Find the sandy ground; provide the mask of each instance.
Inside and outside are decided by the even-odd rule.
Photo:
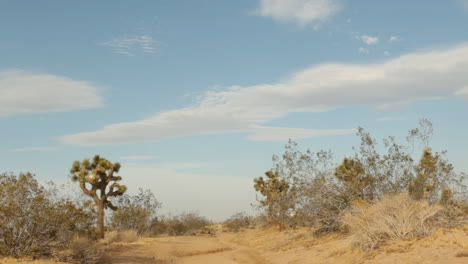
[[[168,263],[185,264],[307,264],[313,263],[348,264],[356,263],[371,264],[411,263],[420,264],[468,264],[468,227],[452,230],[440,230],[432,236],[426,238],[403,241],[399,240],[391,241],[371,254],[352,248],[349,236],[337,235],[318,238],[312,236],[309,230],[301,230],[281,232],[270,230],[250,230],[238,233],[219,233],[215,236],[146,238],[133,244],[116,246],[110,253],[110,263],[143,263],[164,264]]]
[[[366,253],[351,246],[351,237],[342,235],[335,235],[317,238],[312,235],[307,229],[281,232],[273,230],[249,230],[237,233],[226,233],[220,232],[215,236],[194,236],[143,238],[136,242],[128,244],[113,244],[106,251],[106,262],[118,264],[294,264],[309,264],[313,263],[334,264],[391,264],[395,263],[428,264],[468,264],[468,226],[452,230],[439,230],[432,236],[420,239],[390,241],[372,253]],[[53,263],[46,261],[20,262],[21,263],[36,264]],[[12,262],[5,262],[0,260],[0,263],[14,263]]]

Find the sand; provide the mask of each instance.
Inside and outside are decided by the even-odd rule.
[[[107,263],[124,264],[242,264],[322,264],[378,264],[408,263],[415,264],[468,264],[468,226],[462,228],[452,229],[441,229],[429,237],[404,240],[392,240],[371,253],[365,252],[352,246],[351,241],[352,237],[345,235],[333,235],[318,237],[313,236],[310,230],[304,229],[289,231],[266,230],[258,229],[234,233],[219,232],[214,236],[190,236],[143,238],[133,243],[122,243],[109,245],[105,252]],[[35,263],[39,264],[52,263],[51,261],[40,261],[26,262],[19,263]],[[0,260],[0,263],[14,263],[13,261],[7,262]]]

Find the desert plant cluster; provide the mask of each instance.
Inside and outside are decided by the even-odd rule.
[[[362,128],[357,133],[361,143],[352,154],[336,162],[331,151],[301,151],[297,143],[289,141],[282,156],[273,156],[273,167],[265,175],[254,179],[254,187],[258,195],[260,214],[254,217],[245,213],[236,213],[221,224],[224,232],[236,232],[260,226],[277,226],[283,229],[302,227],[311,227],[316,235],[334,232],[348,233],[352,236],[352,244],[368,251],[375,249],[388,239],[417,237],[429,235],[438,227],[450,228],[468,223],[468,197],[465,174],[457,172],[445,156],[445,152],[434,152],[429,145],[433,126],[428,120],[421,120],[419,128],[410,131],[405,145],[399,144],[394,137],[386,138],[380,144]],[[126,194],[127,188],[119,182],[125,179],[118,175],[121,165],[97,155],[93,158],[73,162],[69,177],[76,182],[75,187],[85,198],[74,199],[64,195],[62,190],[54,184],[41,185],[31,173],[12,174],[8,172],[0,175],[0,255],[14,257],[53,257],[72,263],[104,263],[103,250],[115,243],[133,243],[143,236],[215,235],[218,229],[213,222],[195,212],[187,212],[176,215],[159,215],[161,204],[150,190],[139,189],[136,195]],[[106,209],[111,209],[112,213],[106,216]]]
[[[214,234],[214,229],[210,227],[213,223],[195,212],[171,216],[161,216],[156,213],[162,205],[150,190],[140,189],[136,195],[126,194],[127,188],[119,183],[123,177],[115,175],[119,172],[120,164],[111,162],[97,154],[94,158],[73,162],[70,176],[73,181],[78,182],[77,190],[81,191],[83,197],[70,198],[61,186],[57,186],[52,182],[42,186],[32,173],[21,173],[17,175],[10,173],[0,174],[0,244],[0,256],[6,256],[15,258],[28,256],[34,258],[51,257],[72,263],[105,263],[103,249],[114,243],[133,243],[143,236]],[[105,217],[105,209],[111,209],[113,213]]]
[[[445,152],[434,152],[430,146],[430,141],[433,130],[432,125],[427,119],[421,119],[418,128],[410,130],[405,144],[399,144],[394,137],[385,138],[381,144],[362,128],[358,129],[357,135],[360,139],[360,146],[353,149],[353,153],[336,162],[331,151],[301,151],[296,142],[289,141],[282,156],[273,156],[273,168],[265,173],[264,177],[254,178],[254,187],[258,193],[259,207],[268,224],[286,228],[302,226],[314,227],[315,233],[342,232],[350,232],[354,235],[355,243],[365,249],[373,249],[386,239],[427,235],[437,226],[453,226],[467,223],[467,211],[466,175],[455,171],[454,167],[445,157]]]
[[[229,218],[223,222],[223,229],[224,231],[233,232],[238,232],[242,230],[255,227],[255,218],[249,215],[244,212],[240,212],[233,215]]]
[[[66,199],[57,199],[55,189],[41,186],[31,173],[17,175],[9,174],[0,174],[0,187],[2,191],[0,193],[0,254],[18,257],[25,255],[40,255],[49,254],[52,248],[59,248],[76,235],[81,235],[93,238],[96,236],[94,225],[95,225],[95,214],[94,209],[86,204],[82,204]]]

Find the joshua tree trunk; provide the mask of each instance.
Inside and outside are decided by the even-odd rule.
[[[102,239],[104,238],[104,206],[102,202],[98,204],[97,203],[98,210],[97,227],[98,237]]]

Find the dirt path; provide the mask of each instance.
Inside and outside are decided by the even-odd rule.
[[[266,259],[263,255],[261,250],[238,244],[232,241],[232,235],[228,234],[222,234],[215,237],[204,236],[188,237],[184,236],[176,237],[146,238],[136,243],[115,246],[107,252],[107,259],[109,263],[117,263],[124,264],[128,263],[141,264],[151,263],[152,264],[164,264],[168,263],[185,264],[247,264],[277,264]]]
[[[423,239],[399,240],[391,241],[374,252],[367,254],[350,246],[350,237],[337,234],[315,239],[307,230],[279,232],[273,232],[262,230],[250,230],[238,233],[226,233],[220,232],[215,236],[197,236],[175,237],[145,238],[135,243],[129,244],[113,245],[111,250],[107,251],[108,257],[107,263],[126,264],[264,264],[310,264],[311,262],[325,264],[358,264],[391,263],[446,264],[468,264],[468,227],[456,230],[443,230]]]
[[[237,233],[228,233],[220,232],[215,236],[195,236],[144,238],[135,243],[119,244],[111,244],[105,251],[106,259],[104,263],[117,264],[308,264],[312,263],[329,264],[392,264],[396,263],[407,264],[468,264],[468,226],[450,230],[440,229],[430,237],[388,241],[374,252],[366,253],[358,249],[351,247],[350,236],[339,234],[332,234],[321,237],[315,237],[306,229],[280,232],[272,230],[255,229]],[[49,264],[54,262],[48,261],[34,261],[22,261],[21,263]],[[0,259],[0,263],[20,263],[6,259]]]

